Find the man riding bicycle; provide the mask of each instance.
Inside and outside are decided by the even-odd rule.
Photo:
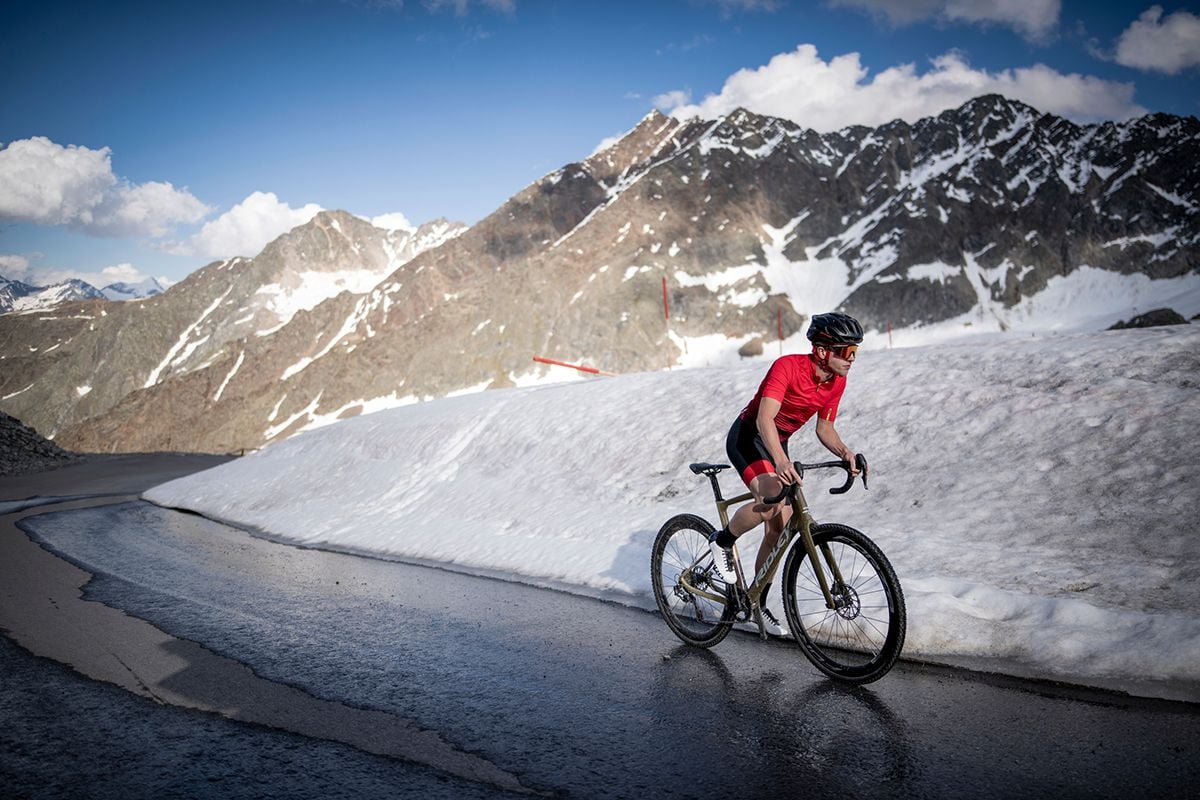
[[[727,455],[756,499],[738,508],[726,527],[712,535],[708,543],[722,579],[731,585],[737,581],[731,549],[739,536],[764,522],[766,531],[755,562],[756,574],[775,545],[792,512],[786,503],[766,505],[762,499],[778,494],[784,485],[801,482],[786,448],[789,437],[813,416],[817,415],[816,435],[820,442],[837,457],[849,462],[852,475],[858,474],[853,450],[845,445],[833,424],[846,382],[846,378],[863,337],[862,327],[853,317],[838,313],[815,314],[806,333],[813,346],[811,354],[786,355],[773,362],[753,399],[734,420],[726,440]],[[762,592],[760,605],[769,633],[787,637],[788,630],[766,607],[769,583]]]

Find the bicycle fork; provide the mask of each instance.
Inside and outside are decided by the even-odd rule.
[[[802,545],[808,553],[818,584],[825,598],[827,609],[836,610],[842,604],[840,587],[844,586],[844,580],[837,563],[828,544],[822,544],[819,548],[815,545],[811,532],[811,525],[805,524],[800,532],[802,539]],[[820,560],[824,560],[825,564],[833,578],[833,585],[831,586],[825,572],[821,567]],[[834,595],[834,588],[838,591],[838,595]]]

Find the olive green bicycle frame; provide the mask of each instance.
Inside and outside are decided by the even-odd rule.
[[[820,565],[821,559],[825,562],[837,586],[845,583],[828,544],[820,545],[820,557],[812,536],[812,528],[815,523],[801,489],[797,486],[791,496],[792,515],[762,567],[751,584],[747,586],[736,545],[733,549],[735,568],[739,586],[745,593],[761,632],[765,635],[758,604],[764,589],[772,580],[792,542],[799,536],[811,562],[828,609],[835,610],[837,606],[827,577]],[[752,493],[746,493],[726,500],[722,498],[716,476],[711,475],[718,513],[723,527],[728,525],[728,507],[756,498]],[[685,570],[679,581],[689,593],[723,604],[727,598],[692,586],[687,579],[690,570]],[[702,556],[692,567],[697,566],[706,556]]]

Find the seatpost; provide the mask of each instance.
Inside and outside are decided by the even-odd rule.
[[[718,503],[723,501],[716,473],[708,475],[714,492],[715,498]]]

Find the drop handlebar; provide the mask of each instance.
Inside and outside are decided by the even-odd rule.
[[[841,487],[833,487],[829,489],[830,494],[841,494],[847,492],[853,485],[855,476],[850,467],[850,463],[845,460],[838,460],[811,464],[804,464],[800,462],[792,462],[802,479],[805,470],[832,468],[839,468],[845,470],[847,474],[846,482]],[[864,490],[868,489],[867,478],[869,472],[866,457],[860,453],[855,455],[855,464],[860,472]],[[764,498],[762,502],[766,504],[775,504],[781,501],[786,497],[790,497],[794,489],[798,484],[793,483],[786,486],[776,496]]]

